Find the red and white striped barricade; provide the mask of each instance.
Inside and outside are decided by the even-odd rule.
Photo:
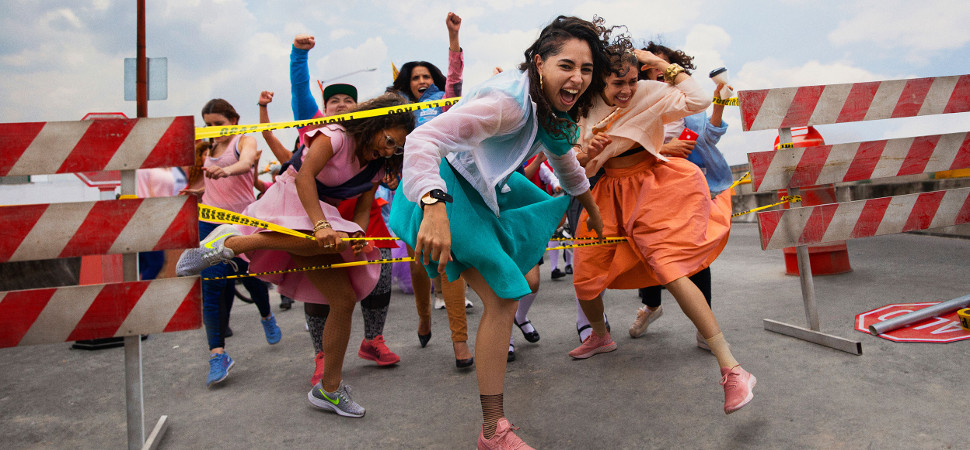
[[[133,435],[144,437],[142,373],[141,368],[141,335],[197,329],[202,326],[200,277],[187,277],[137,281],[137,252],[197,247],[198,243],[198,208],[196,198],[188,196],[139,199],[126,194],[121,200],[10,206],[0,207],[0,263],[93,255],[122,254],[124,282],[0,292],[0,348],[4,347],[117,337],[124,337],[129,445]],[[135,169],[193,165],[195,156],[193,120],[191,116],[169,118],[105,119],[64,122],[0,123],[0,176],[90,172],[121,171],[121,194],[135,193]]]
[[[765,250],[796,246],[804,305],[809,329],[765,319],[765,329],[856,354],[862,354],[861,343],[821,332],[806,246],[856,238],[956,225],[970,222],[970,188],[964,188],[763,212],[758,213],[762,246]],[[738,92],[743,130],[748,131],[778,128],[782,143],[791,143],[791,127],[965,112],[970,111],[970,75],[786,88]],[[753,191],[762,192],[784,189],[795,195],[799,188],[830,183],[838,184],[970,167],[970,133],[956,133],[798,148],[784,148],[777,151],[749,153]]]

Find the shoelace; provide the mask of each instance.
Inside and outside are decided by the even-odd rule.
[[[740,372],[734,372],[734,367],[729,372],[724,375],[720,381],[720,384],[726,387],[733,388],[738,385],[738,378],[741,376]],[[730,385],[727,384],[730,383]]]

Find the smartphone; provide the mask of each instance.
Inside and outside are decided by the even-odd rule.
[[[683,132],[682,132],[678,138],[680,140],[696,140],[699,136],[699,134],[688,128],[684,128]]]

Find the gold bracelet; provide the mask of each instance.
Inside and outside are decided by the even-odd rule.
[[[686,69],[675,63],[671,63],[664,71],[664,78],[667,83],[673,85],[675,84],[675,78]]]
[[[314,233],[322,229],[332,228],[331,224],[328,221],[324,220],[320,220],[315,223],[314,228],[314,230],[313,228]]]

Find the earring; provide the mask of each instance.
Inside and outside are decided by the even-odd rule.
[[[539,75],[540,86],[540,90],[544,89],[543,88],[543,79],[541,73]]]

